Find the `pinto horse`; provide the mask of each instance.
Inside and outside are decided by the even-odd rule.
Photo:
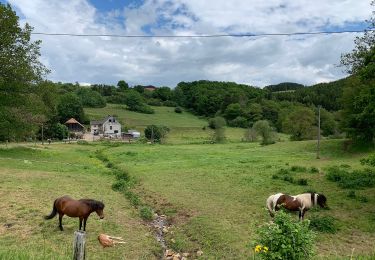
[[[323,208],[327,208],[328,207],[326,203],[327,199],[323,194],[315,193],[307,193],[299,194],[294,196],[286,195],[288,194],[279,193],[269,196],[267,200],[266,205],[272,218],[274,216],[274,212],[278,210],[283,206],[286,209],[292,211],[299,211],[299,220],[303,220],[306,211],[313,207],[318,205]]]
[[[103,210],[105,206],[102,202],[91,199],[85,199],[75,200],[66,195],[62,197],[58,198],[54,201],[52,211],[50,215],[43,217],[46,219],[51,219],[56,216],[57,212],[59,215],[59,227],[62,232],[63,230],[62,222],[62,218],[65,214],[70,217],[79,217],[79,230],[81,230],[83,221],[83,230],[86,231],[86,223],[88,218],[91,213],[95,211],[100,218],[100,220],[104,218]]]

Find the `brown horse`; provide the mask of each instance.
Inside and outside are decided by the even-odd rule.
[[[83,230],[85,231],[86,227],[86,223],[88,218],[91,213],[95,211],[102,220],[104,217],[103,210],[105,206],[102,202],[91,199],[85,199],[75,200],[66,195],[62,197],[58,198],[54,201],[53,205],[53,209],[49,216],[45,216],[45,219],[51,219],[56,216],[57,212],[59,215],[59,227],[62,232],[63,230],[62,221],[62,216],[66,215],[70,217],[79,217],[79,231],[82,227],[82,220],[83,222]]]
[[[274,216],[274,212],[278,210],[283,206],[286,209],[292,211],[299,211],[299,220],[303,220],[306,211],[315,206],[318,205],[323,208],[327,208],[328,207],[326,203],[327,199],[323,194],[315,193],[305,193],[292,196],[286,194],[280,193],[269,196],[267,200],[266,205],[272,218]]]

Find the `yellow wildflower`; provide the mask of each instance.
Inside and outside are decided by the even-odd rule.
[[[263,248],[264,252],[267,252],[268,251],[268,247],[264,246]]]
[[[262,246],[261,245],[257,245],[254,250],[255,250],[256,253],[260,252],[262,250]]]

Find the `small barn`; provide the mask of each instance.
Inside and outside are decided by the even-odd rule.
[[[79,122],[75,119],[73,118],[71,118],[65,122],[65,124],[67,127],[69,132],[78,133],[84,133],[85,131],[85,127]]]

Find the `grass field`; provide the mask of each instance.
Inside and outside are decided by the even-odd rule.
[[[228,142],[223,144],[208,144],[209,134],[203,136],[205,121],[183,112],[181,121],[172,118],[181,115],[173,113],[166,115],[174,109],[158,107],[154,115],[141,115],[110,106],[101,112],[94,109],[88,111],[90,115],[99,118],[107,114],[116,114],[125,122],[134,122],[132,127],[140,127],[150,123],[167,125],[173,130],[167,143],[162,145],[151,145],[138,143],[115,145],[100,142],[86,145],[73,144],[53,144],[49,145],[15,144],[0,147],[0,259],[71,259],[73,233],[78,227],[78,219],[63,217],[65,232],[59,232],[57,218],[47,221],[41,218],[51,211],[53,199],[66,194],[76,198],[87,197],[103,200],[106,205],[104,221],[100,222],[95,213],[88,219],[88,259],[156,259],[162,252],[154,237],[153,232],[141,219],[138,212],[123,195],[110,189],[114,179],[109,170],[94,154],[98,149],[117,167],[127,171],[138,183],[133,191],[157,212],[168,216],[173,226],[167,234],[168,246],[178,251],[194,253],[198,250],[204,251],[201,259],[253,259],[253,251],[250,246],[255,236],[255,230],[270,219],[264,204],[268,195],[280,192],[295,194],[311,190],[324,193],[328,197],[329,210],[311,210],[306,215],[307,220],[323,216],[332,216],[338,229],[337,233],[331,234],[318,232],[316,242],[317,258],[336,259],[350,258],[351,254],[373,260],[375,249],[375,188],[355,190],[357,195],[367,197],[367,202],[347,198],[349,190],[338,187],[336,183],[328,181],[325,176],[328,167],[335,165],[348,165],[354,169],[362,167],[358,161],[373,151],[343,151],[343,140],[322,140],[321,159],[316,159],[315,149],[316,145],[314,141],[293,142],[285,141],[263,147],[256,143],[240,143],[241,129],[227,128]],[[312,173],[307,170],[295,173],[295,178],[306,178],[308,185],[302,186],[271,178],[279,169],[293,166],[316,167],[320,172]],[[114,248],[102,249],[96,239],[99,232],[123,237],[128,244]],[[188,134],[183,138],[184,131],[179,126],[187,127],[191,123],[194,134]],[[166,120],[158,119],[158,114]]]
[[[164,143],[175,144],[198,143],[207,142],[211,139],[213,132],[207,127],[208,123],[206,119],[201,119],[185,111],[181,114],[175,113],[173,107],[151,107],[155,110],[155,114],[144,114],[126,110],[124,106],[115,104],[107,104],[106,108],[86,108],[84,112],[88,115],[90,119],[101,119],[107,115],[115,115],[120,121],[124,125],[129,129],[136,129],[141,131],[142,133],[146,126],[151,124],[168,126],[167,127],[171,129]],[[229,141],[239,142],[243,138],[244,130],[239,128],[227,128],[226,135]]]

